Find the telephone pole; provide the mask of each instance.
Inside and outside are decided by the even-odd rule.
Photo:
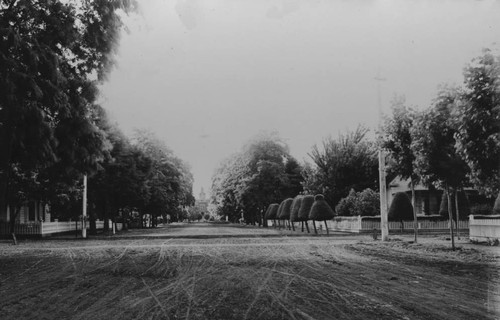
[[[87,175],[85,174],[83,178],[83,194],[82,199],[83,197],[82,210],[82,238],[86,238],[87,237],[86,228],[87,207]]]
[[[382,241],[388,241],[389,232],[388,223],[387,199],[386,178],[386,172],[385,153],[380,144],[379,145],[378,155],[379,169],[379,185],[380,203],[381,225],[380,223]],[[382,117],[381,88],[381,82],[387,80],[381,77],[379,72],[375,78],[373,79],[377,81],[378,97],[378,117],[379,143],[381,143],[383,126],[382,125]]]

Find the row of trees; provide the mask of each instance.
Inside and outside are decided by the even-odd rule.
[[[410,181],[413,206],[415,199],[414,185],[418,182],[444,190],[447,196],[447,208],[452,208],[452,194],[455,200],[455,208],[459,209],[458,200],[458,193],[466,187],[472,187],[491,198],[497,196],[500,189],[500,58],[487,50],[464,68],[464,86],[442,86],[431,106],[423,111],[417,111],[407,106],[404,99],[398,98],[393,101],[393,114],[385,123],[381,145],[390,152],[392,162],[389,168],[395,173]],[[448,210],[450,221],[452,220],[452,210]],[[459,210],[454,210],[458,220]],[[453,228],[450,233],[453,239]]]
[[[184,213],[183,208],[194,204],[194,197],[192,193],[193,179],[189,165],[174,155],[170,149],[152,133],[148,131],[137,131],[132,139],[127,139],[116,126],[104,125],[106,136],[111,146],[108,154],[100,164],[100,168],[89,179],[89,200],[92,204],[90,214],[92,219],[96,217],[106,219],[120,216],[126,220],[133,219],[132,213],[137,214],[137,219],[142,223],[144,214],[152,215],[153,225],[156,225],[157,217],[170,214],[172,221],[182,220]]]
[[[392,162],[390,166],[391,171],[411,181],[411,186],[420,181],[428,185],[433,185],[447,191],[451,194],[467,186],[471,186],[489,197],[496,197],[500,189],[500,58],[486,49],[481,57],[475,58],[464,70],[464,85],[460,87],[442,86],[430,107],[422,111],[417,111],[407,106],[403,97],[397,98],[393,101],[393,116],[386,120],[383,132],[382,146],[390,152]]]
[[[473,187],[491,199],[499,193],[500,185],[500,61],[488,49],[464,68],[464,87],[442,87],[429,109],[417,111],[407,106],[403,98],[396,98],[393,102],[393,115],[385,121],[381,139],[377,142],[367,138],[368,130],[360,125],[355,131],[340,135],[337,139],[327,137],[320,146],[314,146],[310,154],[313,164],[298,165],[288,154],[288,149],[278,140],[267,139],[250,143],[244,151],[229,158],[223,163],[214,176],[212,190],[212,202],[215,206],[218,214],[239,217],[240,212],[255,219],[269,203],[278,202],[293,195],[288,189],[291,184],[298,194],[323,194],[330,205],[345,214],[353,211],[377,215],[378,167],[377,151],[381,147],[389,152],[389,167],[387,182],[397,175],[410,180],[411,191],[418,181],[428,186],[445,190],[448,196],[448,208],[461,206],[451,203],[452,198],[459,199],[456,193],[468,186]],[[301,176],[296,174],[301,169]],[[413,190],[413,205],[415,197]]]
[[[317,231],[315,221],[324,221],[327,234],[329,233],[327,221],[334,217],[335,213],[325,200],[323,195],[319,194],[314,196],[310,195],[298,195],[293,198],[288,198],[282,201],[280,204],[276,203],[270,204],[264,215],[264,220],[273,220],[273,225],[275,228],[277,224],[280,228],[280,221],[283,221],[284,226],[286,229],[288,223],[288,229],[295,231],[295,222],[301,222],[302,226],[302,232],[304,232],[304,224],[306,227],[309,234],[308,220],[312,220],[315,233],[317,235]]]
[[[313,165],[306,165],[303,172],[304,178],[304,192],[308,194],[323,194],[328,203],[333,207],[337,206],[341,200],[349,194],[351,190],[361,191],[367,189],[378,190],[378,171],[377,148],[376,143],[367,137],[369,130],[361,125],[356,130],[342,134],[336,139],[330,137],[324,140],[321,146],[314,145],[309,155],[313,162]]]
[[[8,204],[13,210],[12,223],[22,204],[29,200],[41,200],[50,202],[56,215],[75,211],[76,201],[80,197],[82,176],[89,175],[91,208],[102,217],[112,215],[124,208],[138,208],[155,214],[178,205],[192,202],[191,188],[192,180],[188,167],[155,138],[144,132],[137,135],[131,142],[115,127],[110,125],[103,110],[97,103],[98,87],[105,79],[114,62],[114,56],[123,26],[122,16],[133,12],[137,5],[130,0],[59,1],[0,0],[0,214],[4,215]]]
[[[299,194],[323,194],[327,203],[334,205],[352,189],[363,190],[367,188],[378,188],[378,174],[377,147],[375,143],[367,138],[368,130],[360,125],[355,131],[344,134],[337,139],[329,138],[324,141],[322,147],[314,146],[310,155],[314,163],[301,165],[290,155],[287,145],[274,134],[259,136],[247,144],[240,153],[235,154],[224,161],[216,171],[212,181],[212,206],[218,215],[227,216],[234,221],[238,220],[242,214],[245,221],[252,223],[266,223],[264,217],[265,210],[272,203],[281,203],[284,199],[293,197]]]
[[[212,180],[211,201],[215,208],[215,214],[222,216],[226,216],[232,221],[237,221],[242,217],[248,222],[254,224],[266,223],[264,217],[265,211],[270,203],[280,202],[284,199],[295,195],[302,191],[302,179],[301,172],[302,168],[297,161],[290,155],[288,147],[276,134],[261,134],[245,145],[241,152],[234,154],[225,160],[216,170]]]

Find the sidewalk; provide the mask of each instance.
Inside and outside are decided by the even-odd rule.
[[[220,224],[201,222],[203,223],[174,223],[167,225],[161,225],[156,228],[134,229],[130,229],[126,231],[122,231],[110,236],[104,235],[90,236],[90,238],[97,239],[175,239],[179,238],[196,239],[225,238],[254,238],[277,237],[326,237],[326,230],[316,236],[311,229],[311,233],[303,232],[299,230],[294,231],[282,229],[281,230],[270,227],[265,228],[256,226],[232,224]],[[360,237],[358,235],[342,232],[336,232],[330,231],[330,236],[351,236]]]

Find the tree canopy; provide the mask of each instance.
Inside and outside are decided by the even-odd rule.
[[[8,195],[26,188],[16,180],[21,176],[13,173],[22,171],[24,176],[37,177],[37,183],[44,184],[43,178],[50,177],[52,187],[62,183],[68,183],[75,180],[76,175],[95,171],[105,155],[106,148],[104,135],[94,122],[99,114],[95,103],[98,92],[97,87],[113,64],[116,47],[122,27],[121,15],[135,9],[135,3],[127,0],[69,1],[55,1],[1,0],[0,5],[0,149],[0,210],[5,210]]]
[[[301,188],[300,172],[302,169],[298,163],[289,153],[288,147],[276,134],[261,134],[247,143],[239,153],[233,155],[221,163],[217,169],[212,179],[212,201],[216,206],[218,214],[229,216],[231,220],[237,220],[242,212],[246,221],[252,223],[264,221],[265,209],[272,203],[280,203],[283,199],[294,196]]]
[[[44,200],[50,202],[54,215],[68,215],[81,199],[81,181],[84,174],[89,175],[89,209],[92,214],[101,218],[118,216],[121,212],[134,210],[156,216],[189,204],[194,200],[191,192],[193,179],[188,165],[175,156],[167,147],[150,133],[139,132],[132,142],[108,119],[104,110],[96,103],[99,85],[104,81],[112,66],[123,25],[122,18],[136,9],[136,1],[129,0],[61,1],[0,0],[0,150],[0,211],[5,210],[7,204],[17,207],[27,200]]]
[[[420,113],[416,119],[415,124],[412,128],[412,142],[411,147],[415,156],[414,164],[416,172],[426,184],[433,184],[441,189],[463,187],[467,180],[466,176],[468,171],[466,163],[457,152],[455,148],[455,125],[451,115],[456,105],[458,97],[457,89],[453,88],[443,88],[434,102],[433,106],[427,110]]]
[[[388,166],[390,176],[400,175],[403,179],[410,179],[413,184],[420,178],[414,168],[415,156],[414,152],[411,148],[412,140],[411,132],[416,115],[416,111],[406,105],[405,96],[396,96],[391,103],[392,105],[392,113],[391,117],[386,118],[383,126],[381,144],[382,148],[388,151],[391,159]]]
[[[413,212],[413,208],[411,204],[411,200],[405,192],[399,192],[395,194],[388,211],[388,219],[395,221],[401,221],[408,220],[412,219],[414,215]]]
[[[338,139],[329,138],[324,140],[321,148],[315,145],[310,154],[315,166],[304,172],[306,177],[305,180],[305,189],[309,194],[320,193],[324,195],[326,200],[331,206],[335,206],[340,200],[348,194],[350,189],[361,190],[368,188],[376,189],[378,185],[378,165],[375,144],[366,138],[368,130],[360,125],[356,130],[339,136]]]
[[[470,171],[469,175],[475,188],[492,197],[497,195],[500,190],[500,56],[494,56],[490,50],[485,49],[482,55],[474,59],[464,68],[464,91],[454,115],[457,123],[456,140],[456,148],[469,167]]]

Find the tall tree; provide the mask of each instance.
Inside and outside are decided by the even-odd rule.
[[[144,130],[136,132],[135,141],[135,146],[145,154],[150,160],[152,164],[152,168],[151,172],[147,178],[147,183],[149,190],[149,198],[142,208],[142,212],[147,212],[151,214],[153,218],[153,223],[156,224],[157,217],[164,215],[168,212],[174,212],[179,206],[188,205],[188,202],[195,198],[192,195],[192,177],[188,170],[188,166],[183,161],[176,157],[170,149],[152,133]]]
[[[317,185],[305,184],[310,193],[320,193],[324,195],[327,202],[333,207],[344,197],[347,196],[351,189],[362,190],[369,188],[376,189],[378,185],[378,165],[375,145],[372,141],[368,141],[366,137],[369,130],[359,125],[356,130],[339,136],[338,139],[329,138],[324,140],[321,148],[315,145],[309,155],[314,162],[315,166],[312,173],[316,177],[308,177],[305,182],[313,182]]]
[[[233,155],[222,161],[218,168],[216,169],[212,178],[211,197],[211,202],[215,209],[215,213],[232,221],[236,221],[240,218],[241,206],[236,197],[236,191],[242,182],[244,177],[248,174],[248,169],[245,165],[245,161],[242,154],[238,153]]]
[[[388,151],[393,161],[390,161],[389,170],[400,176],[405,180],[410,180],[411,198],[411,203],[413,207],[414,231],[414,241],[417,242],[418,235],[417,222],[417,214],[415,210],[415,185],[419,178],[414,168],[415,156],[411,147],[412,140],[411,131],[415,115],[415,111],[405,105],[405,97],[396,97],[392,102],[392,117],[386,119],[383,128],[382,142],[382,147]]]
[[[452,192],[457,192],[467,181],[468,168],[466,164],[458,154],[455,148],[455,135],[456,131],[451,115],[459,98],[459,92],[454,88],[442,88],[434,102],[433,107],[421,113],[416,117],[414,125],[411,130],[412,138],[412,142],[411,147],[415,156],[414,166],[417,173],[426,184],[432,184],[447,191],[448,197],[448,208],[452,208],[450,196]],[[452,248],[455,248],[454,243],[453,222],[451,210],[449,210],[450,232],[452,240]]]
[[[303,181],[302,172],[303,168],[295,158],[291,157],[286,159],[285,166],[285,176],[286,174],[285,186],[282,191],[283,196],[289,198],[293,198],[304,190],[302,185]]]
[[[456,139],[456,146],[459,153],[465,160],[470,169],[470,177],[476,189],[493,198],[499,193],[500,189],[500,57],[494,55],[490,50],[485,49],[482,55],[474,59],[464,70],[464,79],[465,89],[455,114],[457,126]]]
[[[12,165],[31,173],[52,166],[55,173],[74,171],[81,173],[95,169],[97,163],[102,157],[102,137],[92,120],[98,82],[103,80],[113,62],[113,56],[122,26],[119,12],[127,12],[135,6],[130,0],[63,1],[0,0],[0,150],[0,210],[4,212],[11,179]],[[26,127],[26,119],[30,119],[30,126]]]
[[[89,188],[89,201],[92,202],[94,210],[90,210],[91,226],[93,225],[93,220],[98,217],[107,221],[110,218],[117,216],[119,212],[128,212],[133,209],[140,207],[149,200],[150,196],[147,180],[152,170],[152,162],[141,150],[131,144],[129,139],[123,134],[117,126],[109,122],[103,109],[100,114],[98,125],[105,133],[107,141],[110,145],[110,149],[105,158],[100,164],[99,170],[89,178],[88,184]],[[105,224],[105,229],[109,226]]]
[[[252,223],[266,223],[264,216],[266,208],[272,203],[281,201],[289,193],[297,192],[301,185],[300,172],[300,166],[294,158],[290,156],[287,145],[275,134],[262,134],[253,139],[244,146],[242,151],[234,155],[221,164],[214,175],[212,181],[212,202],[218,205],[219,214],[229,214],[233,220],[239,219],[241,212],[246,221]]]

